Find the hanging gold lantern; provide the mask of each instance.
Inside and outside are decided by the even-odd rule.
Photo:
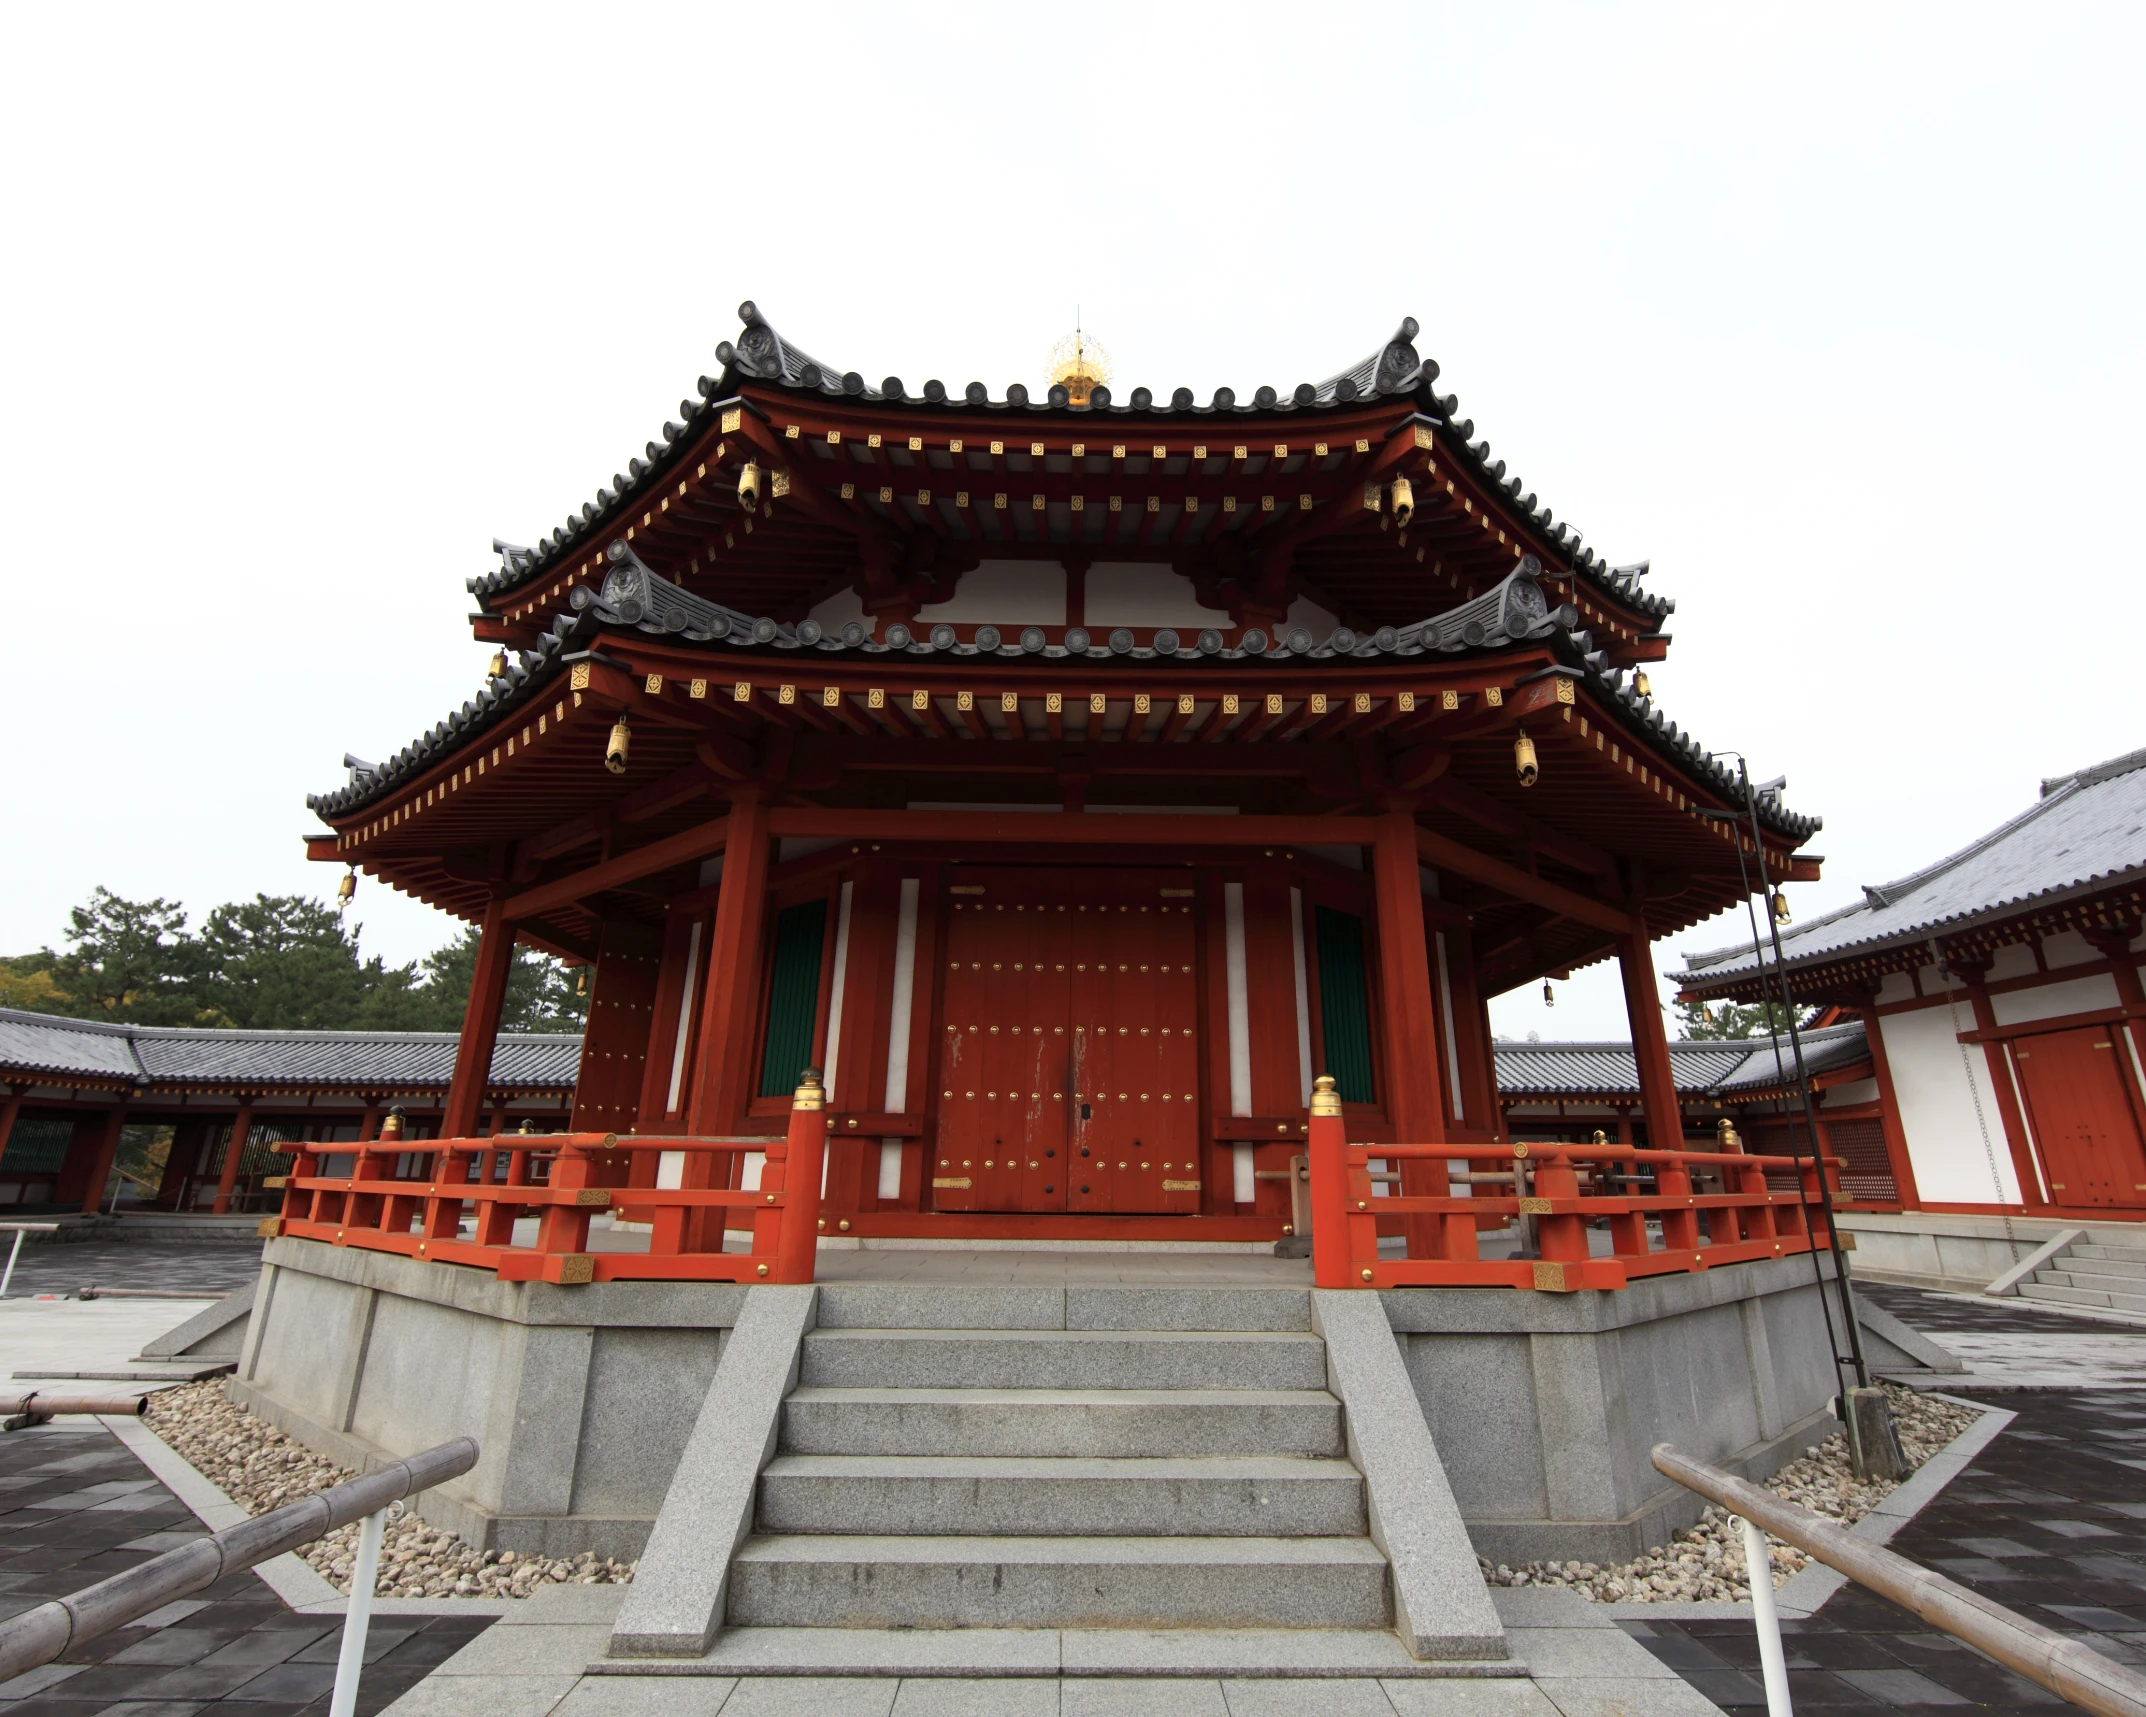
[[[1392,509],[1396,525],[1405,528],[1411,520],[1414,506],[1412,484],[1406,476],[1396,476],[1391,485]]]
[[[622,711],[610,732],[604,759],[605,767],[613,774],[623,774],[627,766],[630,744],[630,729],[626,715]]]
[[[576,996],[585,996],[587,992],[587,975],[586,968],[581,968],[577,970]]]
[[[747,461],[740,473],[737,491],[740,504],[748,513],[757,510],[763,489],[762,471],[756,462]]]
[[[1632,687],[1635,695],[1643,700],[1651,697],[1651,683],[1644,669],[1637,669],[1634,673]]]
[[[1792,915],[1784,889],[1776,889],[1772,902],[1773,916],[1777,924],[1786,925],[1791,922]]]
[[[354,864],[339,881],[337,887],[337,897],[340,905],[346,905],[353,899],[356,888],[356,872]]]
[[[1552,982],[1546,978],[1543,984],[1543,1003],[1546,1008],[1555,1006],[1555,997]]]
[[[1534,743],[1524,731],[1517,735],[1514,744],[1514,758],[1517,777],[1522,787],[1532,787],[1537,781],[1540,773],[1538,756]]]

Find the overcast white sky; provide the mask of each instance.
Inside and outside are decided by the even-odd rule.
[[[1936,857],[2026,805],[2039,777],[2146,744],[2132,593],[2143,558],[2132,505],[2142,461],[2140,8],[1229,6],[17,8],[0,133],[7,266],[0,268],[0,490],[15,537],[0,569],[14,626],[0,714],[0,952],[53,943],[92,885],[208,906],[255,891],[329,890],[334,874],[303,862],[304,794],[341,781],[340,755],[390,753],[476,689],[487,651],[468,639],[466,578],[487,568],[492,535],[529,542],[590,496],[674,414],[748,295],[808,351],[872,375],[1031,383],[1079,304],[1127,387],[1290,386],[1358,359],[1412,313],[1465,413],[1544,502],[1680,603],[1658,699],[1708,745],[1741,748],[1825,819],[1826,882],[1793,891],[1807,913]],[[1525,992],[1494,1009],[1510,1034],[1625,1036],[1611,973],[1564,985],[1554,1014]],[[369,947],[399,961],[447,938],[446,920],[369,882],[358,899]],[[1656,949],[1663,969],[1740,931],[1713,925]]]

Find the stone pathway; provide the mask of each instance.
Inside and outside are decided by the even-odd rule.
[[[227,1703],[236,1717],[325,1717],[339,1643],[339,1619],[293,1613],[254,1573],[239,1573],[67,1654],[64,1660],[0,1685],[0,1717],[182,1717]],[[15,1614],[124,1570],[201,1532],[200,1522],[96,1420],[61,1420],[0,1437],[0,1617]],[[486,1618],[376,1617],[358,1713],[379,1712],[490,1625]]]
[[[1758,1717],[1765,1707],[1748,1618],[1617,1617],[1556,1591],[1494,1594],[1531,1681],[1303,1680],[582,1677],[580,1668],[601,1651],[604,1619],[569,1610],[616,1600],[605,1588],[559,1589],[560,1604],[533,1602],[497,1625],[480,1616],[378,1616],[359,1712],[418,1717],[1014,1717],[1706,1717]],[[1983,1392],[2021,1417],[1892,1542],[1896,1549],[2127,1662],[2146,1664],[2146,1414],[2146,1334],[2011,1304],[1879,1287],[1872,1298],[1975,1359],[1976,1375],[1957,1392]],[[340,1622],[289,1610],[257,1576],[243,1573],[0,1689],[0,1717],[180,1717],[229,1704],[235,1717],[325,1717]],[[67,1422],[0,1437],[0,1616],[75,1590],[200,1530],[198,1521],[100,1425]],[[2061,1710],[2061,1702],[1883,1601],[1850,1586],[1808,1620],[1786,1624],[1797,1708],[1831,1714]],[[993,1280],[1172,1278],[1195,1260],[1152,1254],[1069,1260],[1066,1254],[963,1254],[902,1260],[921,1275]],[[64,1248],[77,1256],[109,1250],[156,1276],[158,1247]],[[251,1275],[250,1249],[217,1249],[203,1267]],[[143,1303],[108,1302],[63,1309],[109,1317]],[[1247,1276],[1296,1261],[1243,1259]],[[191,1308],[166,1302],[161,1323]]]
[[[1913,1289],[1864,1289],[1888,1309],[1976,1362],[1975,1379],[1944,1382],[1947,1392],[1986,1397],[2020,1416],[1891,1542],[1892,1549],[2123,1662],[2146,1668],[2146,1391],[2131,1380],[2146,1369],[2146,1335],[2110,1334],[2106,1325]],[[1807,1620],[1783,1623],[1795,1707],[1844,1716],[1918,1711],[2015,1712],[2068,1709],[2062,1701],[1881,1598],[1849,1585]],[[1747,1616],[1716,1619],[1624,1620],[1625,1630],[1732,1717],[1764,1717],[1756,1641]],[[2050,1375],[2063,1379],[2061,1388],[2032,1386]]]
[[[9,1289],[9,1299],[40,1294],[73,1294],[86,1286],[156,1291],[231,1292],[254,1283],[261,1269],[260,1242],[250,1240],[242,1244],[135,1241],[36,1242],[24,1244]],[[0,1247],[12,1242],[12,1234],[0,1234]]]

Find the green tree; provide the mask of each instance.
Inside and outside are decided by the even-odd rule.
[[[1684,1040],[1739,1040],[1777,1035],[1786,1029],[1788,1017],[1778,1003],[1769,1002],[1750,1004],[1724,1002],[1711,1006],[1699,1000],[1681,1000],[1676,1004],[1679,1016],[1679,1037]]]
[[[179,904],[159,898],[141,902],[126,901],[99,885],[87,905],[72,909],[64,939],[71,945],[64,955],[43,951],[59,1010],[72,1016],[142,1024],[185,1025],[202,1023],[197,987],[205,967],[200,942],[186,930],[186,913]]]
[[[357,926],[347,926],[337,912],[319,901],[296,895],[261,896],[216,907],[206,918],[199,939],[203,968],[197,987],[204,1012],[221,1024],[244,1029],[349,1029],[357,1024],[367,991],[385,975],[381,961],[360,962]]]
[[[587,997],[577,992],[577,979],[559,959],[516,945],[501,1013],[500,1031],[516,1033],[581,1032],[586,1022]],[[425,958],[422,994],[428,994],[438,1010],[433,1030],[458,1030],[474,979],[480,932],[471,925],[457,938]]]

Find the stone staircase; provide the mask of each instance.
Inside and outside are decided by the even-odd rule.
[[[2017,1292],[2021,1298],[2105,1309],[2146,1317],[2146,1230],[2095,1228],[2035,1269],[2030,1279],[2017,1284]]]
[[[1027,1288],[833,1284],[751,1290],[596,1674],[627,1674],[658,1659],[674,1674],[1245,1675],[1518,1675],[1383,1310],[1375,1296],[1264,1289]]]
[[[761,1478],[756,1527],[731,1568],[730,1626],[885,1628],[1386,1628],[1392,1617],[1385,1558],[1368,1536],[1363,1478],[1346,1459],[1341,1404],[1327,1391],[1324,1342],[1307,1332],[817,1329],[804,1338],[800,1385],[785,1402],[777,1454]]]

